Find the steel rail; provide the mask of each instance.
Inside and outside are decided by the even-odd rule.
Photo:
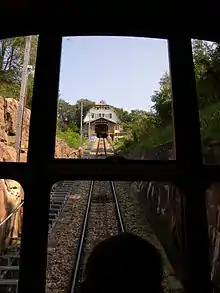
[[[78,272],[79,272],[80,265],[83,249],[86,231],[87,226],[88,222],[88,218],[91,205],[92,194],[94,185],[94,181],[91,181],[89,190],[87,202],[82,227],[79,244],[78,247],[77,252],[77,256],[75,264],[71,282],[70,283],[70,289],[67,291],[70,293],[74,293],[77,285]]]
[[[96,156],[98,156],[99,149],[100,141],[101,138],[98,138],[98,143],[96,152]]]
[[[74,270],[73,268],[68,293],[74,293],[76,290],[78,279],[79,270],[82,256],[85,239],[87,225],[88,223],[88,219],[91,206],[92,194],[94,185],[94,181],[91,181],[89,190],[88,194],[86,207],[83,220],[81,232],[76,255],[77,255],[76,260],[74,266]],[[99,148],[100,142],[100,138],[98,138],[98,142],[96,152],[96,157],[98,157]]]
[[[112,191],[114,197],[116,212],[118,220],[120,232],[125,232],[125,227],[122,217],[122,215],[119,204],[117,197],[116,189],[113,181],[110,181],[110,183]]]
[[[75,293],[77,288],[79,271],[82,257],[85,240],[85,237],[88,223],[90,208],[91,208],[92,196],[94,185],[94,181],[91,181],[89,190],[88,195],[86,207],[83,220],[81,232],[79,241],[77,249],[77,255],[71,277],[68,293]],[[110,181],[110,184],[114,199],[117,217],[119,225],[119,231],[121,232],[125,232],[125,226],[123,221],[119,204],[117,197],[116,189],[113,181]],[[96,157],[99,157],[98,156],[100,145],[101,138],[99,138],[96,153]],[[108,155],[107,154],[105,138],[103,138],[103,144],[105,155],[106,156]]]
[[[107,152],[106,147],[105,138],[103,138],[103,144],[105,156],[107,156]]]
[[[110,181],[110,184],[112,192],[114,199],[116,211],[117,219],[118,217],[119,228],[120,232],[125,232],[125,226],[122,218],[122,214],[120,208],[120,207],[117,196],[115,185],[113,181]],[[103,140],[105,154],[107,157],[106,143],[104,137]],[[113,148],[112,144],[111,147]],[[114,153],[114,148],[113,151]]]

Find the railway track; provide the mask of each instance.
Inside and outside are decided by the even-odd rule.
[[[84,216],[77,251],[77,253],[72,271],[70,284],[68,292],[71,293],[80,292],[80,287],[84,279],[84,271],[87,260],[92,248],[100,241],[112,235],[125,231],[125,226],[123,221],[118,199],[115,185],[113,181],[105,182],[100,193],[99,182],[91,181],[90,184]],[[105,138],[98,138],[95,158],[104,158],[108,155]],[[94,189],[98,187],[99,191],[94,193]],[[94,234],[93,230],[95,225],[96,230]]]
[[[16,293],[18,288],[19,267],[20,251],[20,244],[8,247],[6,251],[2,252],[0,256],[0,292],[3,293],[9,292]],[[50,195],[50,202],[48,235],[49,239],[53,231],[56,224],[74,186],[75,181],[63,181],[55,184],[52,189]],[[93,201],[92,210],[92,214],[98,216],[93,220],[97,221],[102,220],[107,224],[108,215],[106,214],[108,209],[112,206],[113,200],[114,200],[116,208],[119,214],[119,205],[117,199],[115,187],[113,182],[109,182],[109,195],[106,197],[106,193],[102,192],[102,194],[105,194],[105,197],[99,195],[92,200],[92,194],[95,188],[96,190],[98,186],[94,188],[95,182],[90,182],[90,196],[87,198],[90,199],[90,208]],[[107,157],[107,152],[105,139],[99,138],[97,146],[94,148],[98,149],[95,151],[96,155],[91,155],[91,149],[94,142],[89,144],[87,154],[83,157],[91,159],[95,157],[100,159]],[[23,205],[23,201],[0,225],[1,226],[7,223],[10,219],[18,210],[22,205]],[[121,217],[119,217],[119,220],[121,227],[120,229],[124,230]],[[108,236],[107,229],[104,238]],[[88,238],[86,243],[91,242]],[[109,235],[112,233],[109,229]],[[111,151],[110,154],[114,154]],[[104,235],[102,232],[102,236]],[[91,235],[87,237],[91,237]]]
[[[73,212],[71,218],[64,212],[64,222],[70,225],[67,232],[59,234],[59,231],[66,229],[62,221],[59,228],[54,231],[57,238],[56,249],[53,258],[52,268],[47,281],[48,281],[47,293],[78,293],[84,280],[84,270],[88,257],[95,245],[102,240],[123,230],[120,229],[120,215],[123,214],[123,220],[126,227],[126,231],[131,232],[142,237],[153,244],[160,250],[164,260],[164,274],[163,287],[165,293],[172,292],[179,293],[179,283],[172,280],[172,286],[169,278],[173,279],[174,273],[171,269],[163,249],[156,238],[154,233],[150,227],[146,217],[145,205],[140,201],[138,196],[134,196],[131,191],[131,182],[113,182],[114,189],[117,190],[116,198],[117,203],[115,203],[114,192],[112,189],[112,183],[107,181],[91,182],[81,182],[77,190],[81,197],[77,202],[72,203],[74,206],[69,213]],[[84,152],[84,156],[90,159],[94,158],[105,159],[108,154],[108,158],[114,154],[111,148],[111,143],[101,138],[96,140],[93,144],[91,143],[88,150]],[[117,212],[117,205],[121,207]],[[71,221],[76,225],[72,227]]]
[[[126,231],[132,232],[143,237],[153,243],[157,243],[154,234],[145,220],[145,211],[142,205],[143,211],[140,211],[140,203],[130,193],[130,182],[103,182],[67,181],[65,182],[59,182],[54,186],[51,192],[49,226],[49,234],[52,244],[48,244],[48,260],[46,290],[47,293],[68,293],[79,292],[80,286],[84,279],[84,270],[87,259],[94,246],[102,240],[110,236],[125,230],[124,221],[126,225]],[[18,245],[11,248],[5,253],[0,256],[0,292],[16,292],[17,288],[19,267],[19,253],[20,247]],[[89,144],[88,149],[84,153],[84,158],[90,159],[95,158],[104,159],[115,154],[112,150],[111,143],[101,138]],[[176,291],[169,291],[165,290],[165,292],[178,292]]]
[[[8,247],[6,251],[3,252],[0,256],[0,292],[3,293],[9,292],[12,293],[16,293],[18,288],[19,266],[20,250],[20,246],[19,244],[12,247]],[[49,228],[48,226],[49,231],[48,235],[50,236],[56,224],[60,214],[68,198],[71,193],[74,183],[73,181],[62,181],[64,182],[59,182],[54,185],[50,194],[50,199],[49,222]],[[11,217],[16,213],[18,209],[16,209],[5,219],[9,221]],[[4,225],[7,221],[3,221],[0,225]],[[20,208],[23,203],[19,204]]]

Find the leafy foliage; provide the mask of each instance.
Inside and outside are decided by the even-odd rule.
[[[79,133],[77,133],[72,130],[68,128],[66,131],[61,131],[58,127],[56,133],[57,137],[61,138],[62,140],[66,142],[69,147],[74,148],[78,148],[80,145],[80,137]],[[84,139],[83,142],[85,141]]]
[[[192,43],[194,63],[194,67],[197,86],[199,109],[200,107],[201,134],[204,144],[208,144],[211,140],[220,138],[220,54],[220,45],[215,43],[210,43],[198,40],[193,40]],[[125,140],[117,143],[118,149],[124,152],[130,152],[133,148],[146,149],[151,148],[159,144],[172,140],[172,97],[171,82],[169,74],[165,71],[159,82],[160,88],[152,95],[151,99],[154,104],[150,113],[139,113],[138,117],[132,119],[132,127],[131,124],[131,120],[127,123],[130,125],[126,128],[131,130],[131,136]]]
[[[145,149],[150,148],[162,143],[172,140],[172,94],[170,77],[167,71],[162,76],[159,82],[159,89],[152,94],[151,99],[153,103],[152,111],[145,111],[138,109],[133,109],[130,113],[121,108],[114,108],[127,135],[124,138],[117,142],[116,146],[119,150],[130,151],[136,147]],[[219,139],[220,113],[220,45],[215,43],[210,43],[198,40],[193,40],[192,44],[199,105],[200,109],[201,129],[202,138],[205,144],[214,139]],[[15,38],[0,40],[0,95],[6,98],[10,97],[18,100],[20,93],[20,87],[25,45],[25,37],[17,37]],[[75,148],[79,146],[80,140],[80,130],[81,102],[83,102],[83,118],[89,109],[94,106],[94,102],[87,99],[81,99],[77,101],[75,105],[72,105],[59,96],[58,104],[57,123],[57,136],[66,141],[68,145]],[[38,36],[32,36],[30,63],[34,72],[37,52]],[[28,83],[26,95],[26,106],[31,108],[31,103],[34,77],[31,73],[28,78]]]
[[[148,149],[171,140],[173,139],[172,122],[172,98],[171,81],[168,72],[165,72],[162,76],[159,82],[159,90],[155,91],[151,97],[151,100],[154,104],[151,111],[148,112],[137,109],[133,110],[129,113],[121,108],[114,107],[115,111],[122,123],[124,130],[127,134],[127,136],[117,142],[115,146],[118,150],[125,152],[129,152],[136,148],[143,149]],[[204,143],[207,143],[214,139],[219,139],[220,137],[219,131],[220,127],[220,55],[220,45],[198,40],[193,40],[192,44],[196,81],[197,85],[198,99],[200,109],[201,129],[201,135]],[[79,126],[79,109],[75,104],[70,112],[73,118],[75,125]],[[93,105],[91,101],[88,101],[88,106],[87,111]],[[77,105],[81,105],[78,100]]]
[[[13,98],[18,99],[20,94],[20,87],[22,71],[24,55],[25,41],[25,37],[15,37],[17,38],[6,39],[0,40],[0,95],[6,98]],[[36,60],[38,39],[38,36],[32,36],[31,43],[31,51],[29,65],[31,65],[34,73]],[[31,106],[31,102],[33,86],[33,75],[30,74],[28,78],[28,83],[26,95],[25,100],[26,98],[26,106],[30,108]]]

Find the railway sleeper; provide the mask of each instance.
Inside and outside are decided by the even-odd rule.
[[[0,280],[1,293],[9,293],[7,292],[13,293],[17,293],[18,291],[18,280],[16,279],[7,279],[3,280]],[[9,290],[8,288],[10,288],[10,292]]]
[[[49,219],[53,219],[52,220],[57,218],[58,213],[50,213],[49,215]]]
[[[67,196],[66,198],[60,199],[54,199],[49,202],[52,203],[57,203],[61,205],[61,204],[65,203],[68,198]]]
[[[61,200],[64,199],[68,197],[69,193],[65,193],[63,194],[57,194],[50,198],[50,200],[55,200],[53,199],[57,200]]]
[[[50,211],[52,207],[52,209],[60,210],[64,204],[64,202],[60,203],[54,202],[56,203],[53,202],[49,204],[51,205],[49,207]]]
[[[20,255],[18,255],[8,254],[1,257],[0,265],[3,266],[8,266],[12,264],[13,263],[15,265],[19,265],[19,261]]]
[[[8,275],[9,274],[13,272],[17,272],[17,274],[19,270],[19,266],[12,265],[8,265],[6,266],[0,266],[0,275],[3,271],[7,271]]]
[[[53,204],[49,205],[53,207],[50,207],[49,211],[50,213],[54,213],[60,210],[60,205]]]
[[[50,195],[52,196],[58,194],[63,194],[71,192],[71,188],[67,187],[69,188],[65,187],[66,188],[59,187],[61,188],[57,189],[56,190],[51,192]]]
[[[62,197],[67,195],[71,192],[69,191],[55,191],[57,192],[53,192],[51,195],[51,198],[56,197]]]
[[[5,254],[0,255],[0,293],[17,293],[18,286],[19,270],[20,247],[21,246],[17,245],[9,248],[3,253]],[[56,223],[58,218],[67,200],[71,193],[73,186],[74,181],[69,181],[67,182],[58,182],[52,190],[50,194],[49,215],[49,219],[48,223],[49,229],[49,236]]]
[[[19,255],[9,254],[5,254],[1,256],[1,261],[6,259],[7,260],[10,258],[12,258],[16,260],[19,260]],[[1,267],[1,263],[0,261],[0,265]]]
[[[54,213],[49,212],[49,218],[53,218],[58,216],[56,215],[59,215],[59,211],[57,212],[52,212]]]
[[[63,201],[62,202],[66,200],[68,198],[69,194],[65,194],[67,195],[64,195],[60,196],[62,195],[52,197],[51,199],[50,197],[50,202],[57,201],[61,201],[59,202]]]
[[[51,210],[50,208],[49,213],[49,217],[51,215],[55,215],[59,214],[60,209],[55,209]]]
[[[6,286],[11,285],[17,285],[18,283],[18,279],[0,279],[0,286],[3,285],[8,285]]]
[[[64,201],[65,200],[61,200],[55,199],[50,201],[51,204],[62,205]]]
[[[54,220],[56,219],[49,219],[49,225],[53,225],[55,221]]]
[[[50,203],[50,208],[60,210],[60,206],[61,205],[52,203],[51,205]]]
[[[5,268],[4,270],[0,270],[1,276],[1,280],[18,280],[19,278],[19,266],[6,266],[3,268]]]
[[[55,205],[52,206],[54,211],[55,212],[59,213],[60,209],[61,209],[60,206],[53,206]],[[49,212],[49,214],[51,210],[50,208]]]
[[[55,219],[55,220],[59,217],[60,213],[60,211],[58,211],[55,215],[54,213],[55,217],[55,218],[51,216],[50,218],[50,214],[51,215],[49,212],[49,216],[48,220],[52,220]]]

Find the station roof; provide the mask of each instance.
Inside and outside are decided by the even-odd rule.
[[[109,119],[102,117],[98,117],[100,118],[94,119],[90,122],[90,124],[94,124],[98,122],[109,123],[115,124],[118,123],[113,120],[114,119]]]

